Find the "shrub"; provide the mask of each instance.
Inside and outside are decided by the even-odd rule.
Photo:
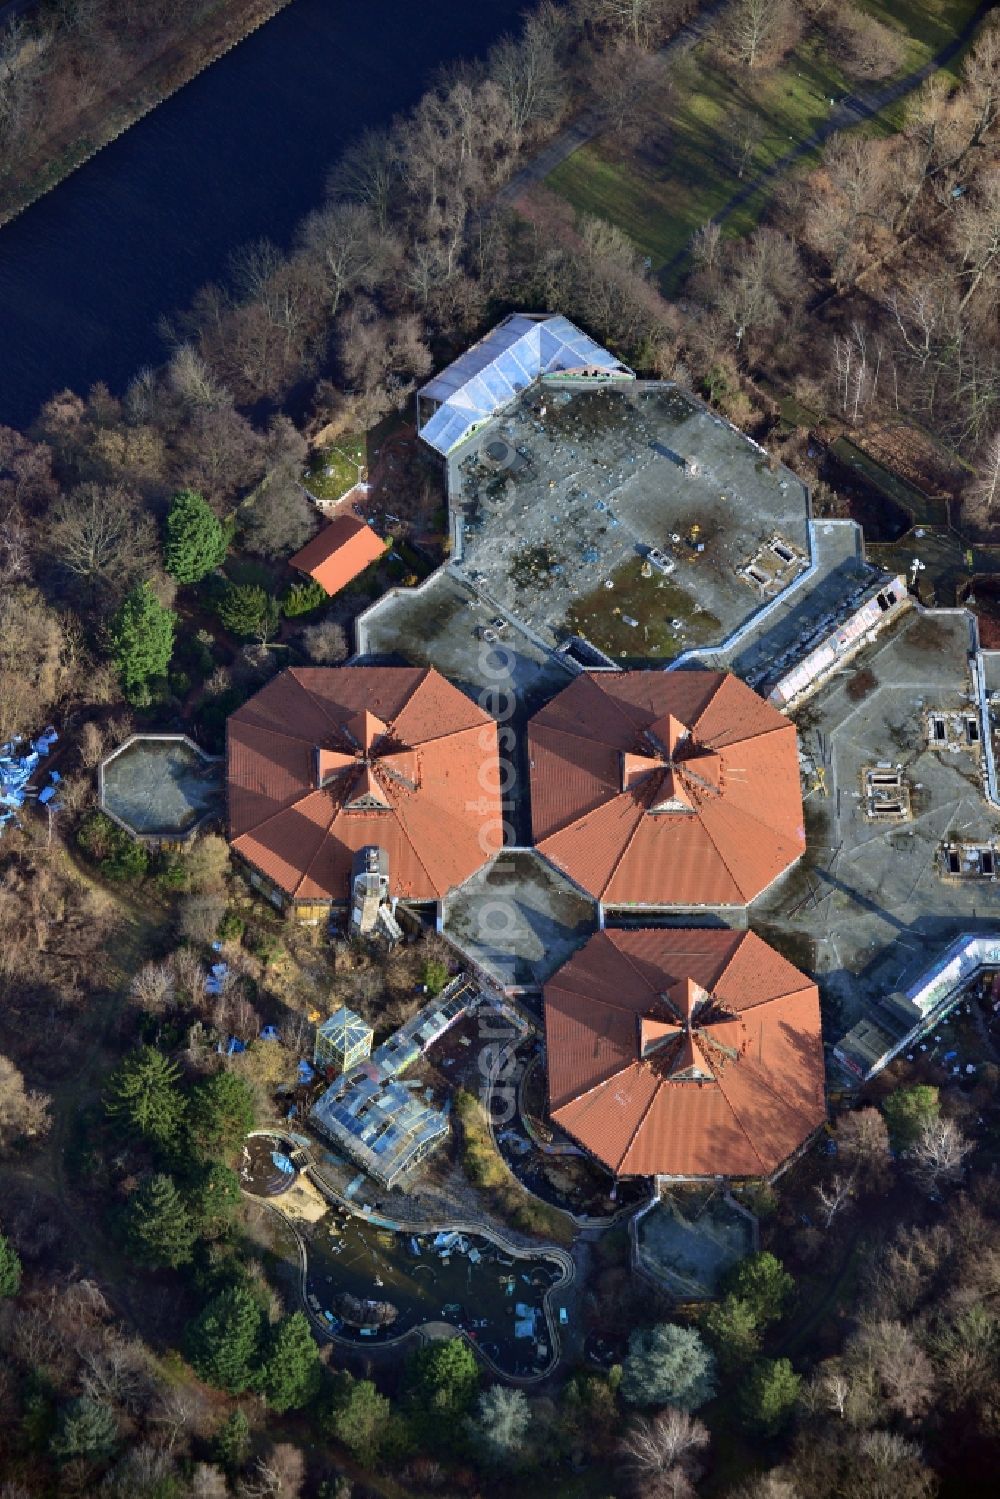
[[[148,870],[149,856],[145,847],[103,813],[93,810],[84,820],[77,834],[77,844],[96,863],[107,878],[119,882],[138,881],[144,878]]]
[[[280,602],[283,612],[289,618],[297,617],[308,613],[328,602],[329,596],[324,586],[313,578],[306,582],[292,584]]]
[[[450,976],[447,964],[443,960],[431,958],[426,961],[423,968],[422,981],[431,995],[437,997],[446,986]]]

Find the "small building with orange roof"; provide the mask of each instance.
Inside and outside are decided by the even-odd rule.
[[[600,931],[551,978],[544,991],[549,1107],[552,1120],[616,1175],[685,1179],[771,1177],[825,1120],[824,1060],[817,986],[754,933],[716,928]]]
[[[227,793],[229,836],[234,854],[249,867],[251,882],[277,904],[306,919],[318,919],[327,908],[348,902],[356,853],[373,847],[385,851],[391,898],[435,903],[481,868],[503,842],[496,721],[430,667],[291,668],[276,677],[230,717],[227,727]]]
[[[313,578],[332,596],[338,592],[385,553],[386,544],[367,523],[354,514],[345,513],[324,526],[309,542],[289,559],[289,565]]]

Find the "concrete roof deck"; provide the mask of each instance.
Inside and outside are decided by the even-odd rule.
[[[638,382],[633,386],[589,392],[549,385],[537,387],[453,454],[447,467],[452,514],[462,513],[462,547],[451,567],[552,648],[573,630],[568,617],[575,603],[586,597],[594,609],[601,588],[616,572],[655,546],[675,560],[663,598],[656,597],[663,578],[654,572],[644,613],[662,625],[678,624],[651,653],[637,630],[632,661],[660,664],[687,645],[722,642],[762,605],[763,597],[737,573],[776,533],[809,557],[808,500],[805,485],[787,470],[770,471],[765,456],[754,444],[673,384]],[[518,452],[512,465],[498,470],[482,458],[488,443],[503,438]],[[619,608],[614,588],[605,590],[607,615]],[[694,526],[704,550],[698,554],[686,540]]]
[[[878,1020],[877,1002],[912,980],[962,931],[995,930],[1000,916],[1000,883],[984,879],[948,880],[940,874],[940,852],[943,840],[981,841],[1000,838],[1000,818],[982,796],[978,749],[934,750],[928,745],[926,713],[936,710],[974,716],[968,660],[973,646],[972,618],[966,611],[913,611],[829,682],[795,717],[807,765],[805,805],[808,850],[800,864],[751,907],[751,925],[818,978],[824,1000],[826,1036],[832,1041],[865,1015]],[[911,792],[912,820],[896,822],[870,821],[863,812],[862,771],[881,762],[900,767]],[[810,761],[825,772],[827,795],[815,787]]]

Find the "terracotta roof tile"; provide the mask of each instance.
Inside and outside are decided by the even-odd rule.
[[[348,667],[293,669],[275,678],[230,718],[227,731],[227,777],[230,835],[235,851],[288,894],[300,900],[346,900],[354,852],[373,842],[387,849],[393,893],[416,900],[437,899],[475,873],[498,848],[501,821],[496,723],[458,690],[430,669]]]
[[[621,1175],[750,1176],[771,1174],[825,1118],[824,1068],[817,987],[753,933],[719,929],[601,931],[556,974],[544,990],[550,1107],[554,1121]],[[687,1015],[673,1027],[664,1019],[670,1008]]]
[[[712,671],[584,673],[537,714],[529,725],[533,835],[538,848],[576,884],[610,904],[679,905],[748,904],[801,854],[805,845],[795,729],[791,723],[736,678]]]
[[[337,517],[289,559],[289,565],[315,579],[331,597],[385,553],[386,545],[373,529],[357,516],[348,513]]]

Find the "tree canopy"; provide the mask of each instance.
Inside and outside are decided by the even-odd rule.
[[[14,1248],[4,1236],[0,1233],[0,1298],[15,1296],[20,1288],[22,1267],[20,1259]]]
[[[798,1397],[801,1379],[794,1371],[787,1358],[773,1360],[761,1359],[754,1364],[742,1384],[739,1395],[739,1407],[742,1420],[749,1427],[766,1435],[773,1435],[789,1417]]]
[[[282,1320],[273,1331],[265,1364],[264,1391],[270,1405],[279,1413],[308,1404],[317,1392],[320,1378],[319,1351],[304,1313],[298,1310]]]
[[[185,1336],[185,1347],[189,1360],[200,1377],[208,1383],[234,1394],[241,1393],[257,1383],[261,1372],[260,1347],[263,1318],[262,1309],[248,1289],[238,1285],[227,1288],[216,1295],[188,1325]]]
[[[346,1369],[337,1374],[332,1401],[324,1419],[324,1426],[333,1438],[344,1445],[365,1464],[373,1464],[384,1441],[392,1413],[391,1401],[380,1393],[372,1380],[355,1379]]]
[[[778,1258],[768,1251],[760,1251],[745,1257],[723,1277],[723,1290],[747,1303],[758,1323],[765,1326],[781,1317],[795,1289],[794,1278],[786,1271]]]
[[[166,571],[180,584],[196,583],[220,566],[226,555],[228,540],[225,528],[200,494],[192,490],[182,490],[173,496],[165,525],[164,559]]]
[[[255,1118],[252,1090],[244,1079],[232,1071],[222,1071],[196,1084],[188,1096],[187,1129],[192,1151],[205,1160],[230,1159],[240,1147],[247,1132],[253,1128]]]
[[[115,1415],[109,1406],[89,1396],[82,1396],[72,1400],[60,1410],[50,1444],[53,1455],[59,1460],[66,1461],[79,1457],[94,1459],[108,1456],[114,1449],[118,1436],[118,1425]]]
[[[178,1088],[179,1067],[154,1047],[144,1046],[127,1055],[111,1075],[105,1095],[106,1112],[127,1130],[133,1130],[143,1137],[164,1148],[174,1145],[179,1137],[185,1110],[185,1101]]]
[[[716,1388],[715,1361],[696,1329],[665,1323],[646,1329],[637,1329],[630,1334],[628,1352],[624,1360],[620,1392],[627,1403],[639,1406],[656,1406],[672,1404],[686,1410],[696,1409],[710,1399]]]
[[[131,589],[112,618],[109,632],[113,656],[125,697],[136,706],[147,706],[151,700],[153,683],[166,677],[173,649],[176,615],[160,603],[148,582],[140,582]]]
[[[894,1090],[882,1101],[882,1110],[893,1146],[898,1151],[905,1151],[915,1144],[927,1123],[937,1119],[939,1112],[939,1089],[922,1083]]]
[[[130,1251],[136,1259],[151,1266],[176,1268],[191,1261],[197,1230],[172,1178],[159,1172],[148,1179],[130,1201],[126,1216],[126,1234]]]

